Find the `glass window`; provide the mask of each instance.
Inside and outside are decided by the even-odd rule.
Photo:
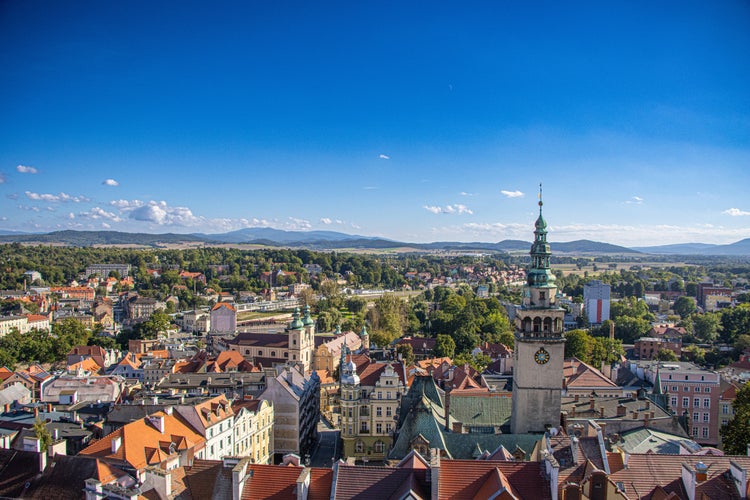
[[[703,422],[706,423],[709,421],[709,413],[705,413],[704,411],[703,416]]]
[[[693,406],[695,407],[699,407],[700,405],[700,398],[694,398],[693,402]]]
[[[729,414],[729,405],[725,403],[723,404],[722,405],[722,414]]]
[[[694,412],[693,415],[693,421],[697,422],[698,420],[699,422],[699,414],[698,412]]]
[[[711,392],[711,388],[709,387],[705,387],[704,390],[704,392],[709,393]]]
[[[382,423],[377,423],[376,426],[376,432],[377,434],[381,434],[382,432]]]
[[[688,407],[689,405],[689,398],[687,397],[683,397],[682,400],[682,407]]]
[[[694,392],[700,392],[700,387],[695,387],[694,390]]]
[[[695,427],[692,429],[692,433],[694,437],[697,437],[698,435],[698,429],[699,428]]]
[[[671,399],[670,405],[673,407],[675,407],[677,406],[677,402],[678,398],[676,396],[672,396]]]
[[[392,416],[392,408],[390,407],[386,407],[386,416]]]
[[[703,407],[705,408],[709,408],[710,406],[710,399],[708,398],[704,398],[703,401]]]
[[[382,417],[382,407],[378,406],[377,408],[376,406],[376,416],[380,417],[381,415]]]
[[[702,436],[703,438],[707,438],[709,434],[709,429],[707,427],[703,427],[705,428],[702,428]]]

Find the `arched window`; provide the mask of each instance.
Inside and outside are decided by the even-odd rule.
[[[538,333],[542,332],[541,331],[541,318],[537,317],[533,319],[533,332]]]
[[[548,317],[544,319],[543,324],[543,331],[546,333],[550,333],[552,329],[552,319]]]
[[[532,328],[532,323],[530,318],[526,316],[523,320],[523,331],[526,332],[531,332]]]
[[[383,442],[379,440],[375,442],[374,447],[374,451],[377,453],[382,453],[384,452],[385,446]]]
[[[363,453],[364,451],[364,444],[361,440],[357,440],[355,444],[355,452],[358,453]]]

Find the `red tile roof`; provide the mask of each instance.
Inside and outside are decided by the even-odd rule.
[[[277,466],[271,465],[249,464],[247,470],[252,476],[247,479],[242,493],[242,500],[286,500],[296,498],[296,482],[303,470],[303,467],[289,466]]]
[[[454,499],[481,498],[476,496],[482,488],[485,482],[495,470],[500,472],[520,498],[529,499],[550,499],[550,487],[544,473],[543,464],[538,462],[477,461],[473,460],[441,460],[439,474],[439,487],[438,498],[443,499]]]
[[[731,480],[726,478],[724,473],[729,469],[730,459],[745,469],[750,469],[750,457],[740,456],[723,457],[715,456],[665,455],[655,454],[634,454],[629,456],[626,467],[610,474],[609,478],[615,482],[622,482],[628,495],[635,493],[641,498],[649,498],[658,488],[662,488],[667,494],[675,493],[681,498],[687,498],[682,479],[682,465],[686,464],[693,468],[697,462],[702,462],[708,466],[707,480],[700,483],[696,489],[696,498],[700,498],[703,493],[710,499],[720,499],[741,498]]]

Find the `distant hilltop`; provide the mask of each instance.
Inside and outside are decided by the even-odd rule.
[[[27,233],[0,231],[0,243],[51,244],[85,247],[103,245],[157,247],[194,244],[209,245],[243,244],[273,247],[306,248],[317,250],[377,250],[398,249],[420,251],[489,252],[524,253],[529,251],[532,242],[517,240],[504,240],[496,243],[488,242],[449,242],[417,243],[401,242],[382,238],[353,235],[331,231],[288,231],[269,228],[248,228],[220,234],[132,233],[113,231],[79,231],[69,230],[46,233]],[[552,251],[558,254],[634,254],[732,256],[750,256],[750,238],[726,245],[694,243],[629,248],[608,243],[585,240],[551,243]]]

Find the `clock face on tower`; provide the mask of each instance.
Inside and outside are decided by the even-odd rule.
[[[534,357],[535,362],[541,365],[546,363],[550,360],[550,355],[548,351],[543,348],[540,348],[535,352]]]

